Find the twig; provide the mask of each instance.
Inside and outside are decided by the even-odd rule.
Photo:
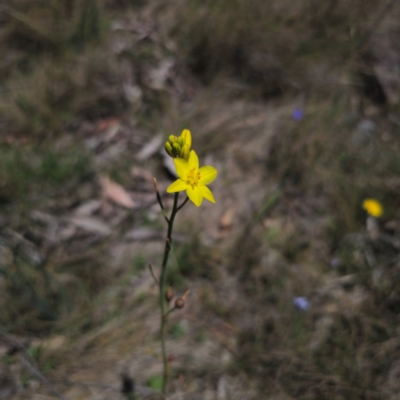
[[[161,210],[166,221],[169,225],[169,220],[166,213],[162,200],[159,190],[158,185],[156,178],[153,178],[154,188],[156,193],[157,199],[158,202],[161,208]]]
[[[10,16],[41,36],[53,43],[57,43],[57,42],[52,34],[41,27],[41,26],[31,19],[24,14],[12,8],[8,8],[8,10],[5,10]]]
[[[169,315],[169,314],[173,312],[173,311],[177,309],[175,306],[169,310],[164,316],[165,320]]]
[[[67,400],[67,398],[60,393],[55,388],[44,376],[39,370],[29,363],[29,361],[25,358],[24,354],[21,354],[21,359],[22,363],[26,370],[28,370],[30,374],[37,378],[40,381],[44,384],[53,395],[62,400]]]
[[[149,268],[152,276],[156,284],[159,285],[159,282],[155,275],[151,264],[149,264]]]
[[[20,350],[21,360],[22,364],[28,372],[40,381],[47,387],[48,391],[58,398],[62,400],[67,400],[67,398],[57,391],[57,390],[46,378],[41,372],[35,360],[29,353],[21,342],[11,336],[2,330],[0,330],[0,334],[9,342],[16,346]]]

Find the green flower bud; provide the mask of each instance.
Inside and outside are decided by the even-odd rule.
[[[168,155],[172,157],[174,157],[173,152],[172,146],[171,146],[170,142],[166,142],[165,147],[165,149]]]
[[[182,131],[180,136],[171,135],[168,137],[168,141],[165,145],[165,149],[168,155],[174,158],[178,157],[183,159],[188,160],[190,154],[192,141],[191,134],[189,130],[186,129]]]
[[[178,143],[174,142],[172,147],[173,147],[174,152],[176,155],[176,156],[180,154],[180,151],[181,149]]]
[[[180,157],[186,160],[190,159],[189,158],[190,151],[189,147],[185,144],[182,148],[180,153]]]

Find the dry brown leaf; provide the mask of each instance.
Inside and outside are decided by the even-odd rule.
[[[95,131],[104,131],[107,129],[112,128],[117,125],[119,126],[121,122],[121,118],[119,117],[110,117],[108,118],[102,119],[98,121],[97,121],[95,129],[97,130]]]
[[[101,183],[103,191],[103,196],[108,199],[121,206],[131,209],[135,207],[135,203],[131,197],[128,193],[122,186],[117,183],[112,181],[108,177],[104,176],[106,177],[101,177]]]
[[[232,208],[228,208],[224,213],[221,218],[219,222],[220,229],[222,230],[231,228],[233,220],[234,214],[234,209]]]

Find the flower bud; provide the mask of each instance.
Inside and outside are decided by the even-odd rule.
[[[188,146],[185,144],[182,148],[180,153],[180,157],[186,160],[190,159],[189,158],[190,151]]]
[[[167,291],[165,293],[165,298],[167,302],[171,301],[174,296],[174,293],[172,287],[168,287]]]
[[[175,302],[175,308],[176,308],[180,309],[184,307],[185,303],[185,300],[182,298],[177,298]]]
[[[184,140],[185,143],[188,147],[190,151],[192,141],[191,134],[189,130],[186,129],[182,131],[181,136]]]
[[[172,157],[173,157],[173,150],[171,145],[170,142],[166,142],[165,147],[165,149],[168,155]]]
[[[178,143],[176,142],[173,143],[173,148],[174,154],[179,155],[180,153],[181,148],[180,147]]]
[[[192,139],[190,131],[186,129],[184,129],[179,137],[172,135],[168,136],[168,141],[165,145],[165,149],[168,155],[174,158],[182,158],[188,160],[191,149]]]
[[[175,304],[175,308],[177,308],[179,309],[184,307],[186,299],[190,292],[190,290],[187,290],[183,296],[176,299]]]

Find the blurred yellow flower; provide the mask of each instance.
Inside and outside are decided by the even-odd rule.
[[[197,154],[192,150],[189,155],[188,160],[181,158],[174,158],[174,162],[177,174],[179,178],[166,189],[169,194],[186,190],[187,195],[192,202],[198,207],[202,204],[203,198],[204,198],[215,204],[214,196],[207,185],[214,181],[217,175],[217,169],[211,166],[204,166],[199,168],[199,162]]]
[[[182,158],[188,160],[191,148],[192,140],[191,133],[188,129],[184,129],[179,137],[172,135],[169,136],[169,141],[165,145],[165,149],[168,154],[169,155],[174,158]]]
[[[376,217],[380,217],[383,213],[383,208],[379,201],[378,201],[374,199],[365,199],[363,203],[363,209],[365,209],[370,216]]]

